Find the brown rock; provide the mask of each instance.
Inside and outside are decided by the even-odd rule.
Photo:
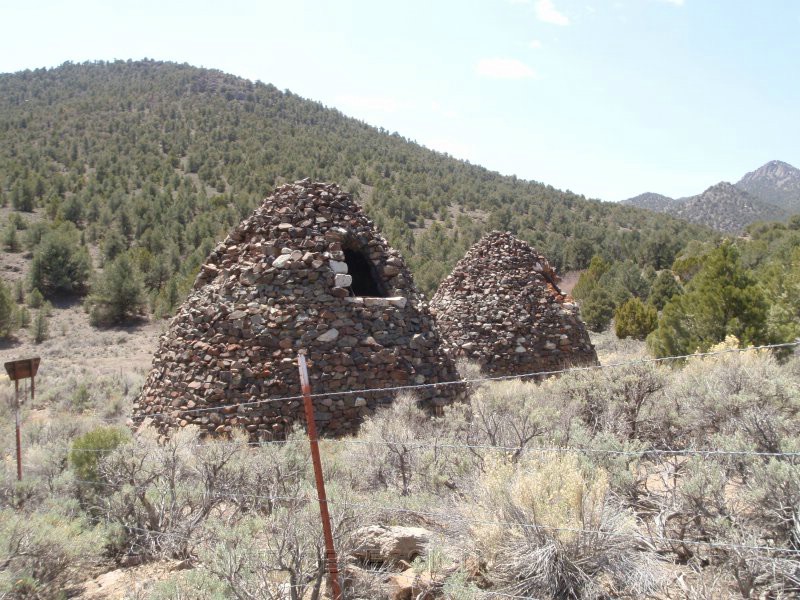
[[[353,534],[354,546],[352,554],[355,558],[372,562],[394,562],[402,560],[410,562],[415,558],[423,554],[432,534],[427,529],[416,527],[388,526],[375,525],[359,529]]]
[[[458,381],[452,359],[443,352],[435,325],[401,257],[386,242],[351,197],[334,185],[305,181],[281,186],[210,253],[196,288],[179,310],[154,357],[153,367],[135,404],[134,419],[139,422],[149,412],[163,434],[184,422],[201,424],[205,431],[227,435],[233,426],[247,429],[252,437],[282,435],[294,421],[303,420],[300,402],[268,402],[239,408],[237,404],[298,395],[297,350],[307,352],[313,393],[376,389],[353,398],[336,395],[318,416],[320,431],[331,436],[354,433],[362,416],[391,401],[395,393],[378,390],[398,384]],[[432,411],[462,396],[462,385],[428,387],[421,391],[421,404]],[[162,413],[172,400],[178,400],[168,416]],[[200,414],[190,410],[195,405],[205,410]]]
[[[538,254],[534,248],[509,233],[492,232],[472,247],[440,286],[430,304],[446,350],[454,358],[464,357],[479,361],[483,373],[493,375],[516,375],[561,369],[566,367],[597,364],[597,357],[576,305],[558,287],[558,277],[544,256]],[[553,341],[554,332],[564,332]]]

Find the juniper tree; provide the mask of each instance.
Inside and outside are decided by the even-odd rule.
[[[732,335],[739,339],[743,345],[762,344],[768,341],[767,325],[768,303],[764,292],[751,273],[741,265],[738,250],[730,241],[725,241],[707,256],[701,268],[686,287],[686,293],[675,297],[666,304],[657,328],[648,338],[648,346],[656,356],[684,354],[706,349]]]

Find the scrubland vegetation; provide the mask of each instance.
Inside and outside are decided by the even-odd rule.
[[[392,565],[362,564],[350,558],[355,530],[368,524],[410,524],[431,529],[434,540],[414,566],[430,575],[430,596],[456,599],[522,597],[547,598],[789,598],[800,592],[800,435],[800,362],[793,356],[782,362],[766,351],[725,353],[673,365],[651,363],[572,373],[540,382],[507,381],[475,385],[469,402],[449,407],[442,417],[430,419],[408,395],[368,420],[357,437],[323,441],[322,450],[335,535],[348,598],[386,598],[385,573]],[[6,450],[0,487],[0,593],[10,598],[54,598],[74,592],[87,577],[123,565],[169,558],[182,560],[185,568],[130,589],[130,598],[310,598],[323,584],[323,549],[307,442],[301,431],[284,442],[253,444],[243,437],[205,442],[189,427],[162,441],[148,428],[133,436],[122,422],[140,381],[117,376],[90,387],[73,378],[43,382],[43,394],[24,413],[25,481],[16,483],[13,454]],[[2,438],[12,441],[11,415],[4,413]],[[612,342],[618,351],[637,346]]]
[[[17,483],[13,452],[13,416],[7,402],[0,403],[0,438],[4,443],[0,476],[0,598],[64,598],[76,595],[86,579],[115,568],[172,561],[181,567],[132,583],[128,597],[161,599],[214,598],[283,599],[318,598],[324,585],[323,550],[307,441],[300,430],[282,442],[253,444],[243,437],[209,441],[189,426],[164,441],[146,428],[134,434],[126,423],[143,375],[116,364],[135,352],[118,326],[173,315],[211,248],[278,183],[307,176],[336,181],[353,193],[411,265],[419,288],[430,293],[478,236],[490,229],[509,230],[535,245],[559,270],[586,269],[574,291],[587,324],[599,333],[615,326],[600,339],[604,364],[645,355],[663,356],[737,345],[789,342],[800,336],[800,221],[751,225],[744,237],[721,241],[706,230],[649,212],[596,202],[540,184],[502,176],[434,152],[273,87],[183,65],[147,62],[78,65],[0,76],[0,201],[4,278],[0,283],[0,341],[4,348],[40,344],[55,360],[43,369],[36,402],[23,408],[24,481]],[[800,361],[789,349],[779,353],[733,352],[705,358],[576,372],[539,382],[507,381],[473,385],[469,400],[432,419],[408,395],[366,421],[357,437],[323,442],[323,460],[347,598],[387,598],[386,574],[396,566],[354,560],[355,531],[367,524],[409,524],[430,529],[433,541],[412,567],[423,574],[426,598],[470,599],[535,598],[787,598],[800,596]],[[80,306],[105,342],[95,353],[116,355],[103,375],[68,361],[86,333],[70,306]]]
[[[628,260],[612,262],[597,254],[572,291],[580,303],[588,327],[597,332],[607,329],[613,320],[616,334],[623,338],[647,339],[649,351],[656,356],[674,356],[706,349],[732,335],[746,345],[793,342],[800,334],[800,219],[793,217],[788,224],[762,223],[749,226],[747,237],[706,243],[694,242],[682,249],[671,266],[656,272]]]

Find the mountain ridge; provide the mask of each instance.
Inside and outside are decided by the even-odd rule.
[[[800,170],[783,161],[773,160],[746,174],[735,184],[720,182],[693,196],[676,199],[650,192],[623,200],[622,204],[671,215],[727,233],[738,233],[751,223],[762,221],[785,220],[793,214],[800,213]]]
[[[800,170],[785,162],[777,160],[773,160],[753,171],[747,173],[736,183],[737,187],[761,199],[791,212],[800,212]]]
[[[168,272],[190,280],[210,248],[277,185],[307,177],[322,181],[336,181],[359,197],[364,208],[395,247],[405,254],[419,286],[430,293],[470,245],[491,229],[509,230],[539,249],[560,270],[584,268],[595,253],[630,256],[644,264],[667,264],[687,241],[709,235],[704,228],[690,228],[675,218],[585,197],[541,183],[502,175],[423,147],[408,140],[271,85],[242,79],[219,71],[160,61],[101,61],[0,75],[0,130],[6,139],[0,147],[0,194],[5,201],[24,198],[53,218],[74,222],[89,241],[107,246],[109,236],[122,237],[124,248],[141,250],[155,257],[169,256]]]

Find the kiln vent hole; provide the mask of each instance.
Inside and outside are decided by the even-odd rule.
[[[372,297],[387,297],[376,276],[375,271],[371,263],[365,255],[359,250],[352,248],[344,248],[345,261],[348,266],[348,272],[352,278],[351,290],[355,296]]]

